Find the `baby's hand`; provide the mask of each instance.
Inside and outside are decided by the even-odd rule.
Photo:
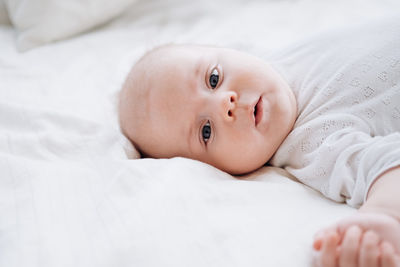
[[[314,249],[318,251],[314,260],[315,266],[322,267],[357,267],[400,267],[400,255],[396,253],[393,247],[389,242],[381,240],[379,236],[375,232],[370,230],[363,232],[359,226],[354,225],[349,228],[341,238],[337,232],[328,232],[317,239],[314,243]]]
[[[392,217],[381,213],[366,213],[358,212],[357,214],[341,221],[335,225],[319,232],[316,236],[314,243],[314,250],[316,251],[314,259],[314,265],[324,267],[348,267],[353,266],[364,267],[400,267],[400,223]]]

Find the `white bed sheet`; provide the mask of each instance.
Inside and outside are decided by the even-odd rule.
[[[217,4],[213,1],[197,4],[183,0],[167,1],[142,1],[112,23],[72,39],[44,46],[22,54],[16,53],[14,32],[10,26],[0,26],[0,267],[41,266],[248,266],[310,266],[312,236],[320,228],[354,212],[352,208],[326,200],[318,193],[297,182],[281,169],[265,167],[254,173],[238,179],[200,162],[181,158],[159,160],[151,159],[128,160],[136,155],[119,131],[115,106],[118,91],[130,66],[146,49],[165,42],[191,42],[223,45],[245,50],[260,55],[265,55],[302,37],[324,30],[371,18],[384,16],[399,6],[395,1],[327,1],[300,0],[296,1],[222,1]]]

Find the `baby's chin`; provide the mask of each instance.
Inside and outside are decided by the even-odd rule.
[[[251,159],[245,160],[241,159],[240,161],[236,162],[226,162],[223,164],[210,164],[215,166],[215,167],[232,175],[244,175],[255,171],[262,167],[266,164],[268,160],[262,160],[258,159],[254,160],[249,160]]]
[[[256,167],[248,168],[237,168],[235,167],[231,169],[223,170],[226,172],[232,175],[238,176],[243,175],[245,175],[253,172],[257,170],[263,166],[264,164],[261,165]]]

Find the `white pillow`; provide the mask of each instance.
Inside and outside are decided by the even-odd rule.
[[[67,38],[92,28],[108,21],[121,13],[136,0],[0,0],[5,2],[10,19],[17,31],[17,47],[19,51],[24,51],[50,42]]]

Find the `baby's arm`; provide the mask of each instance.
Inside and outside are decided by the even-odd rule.
[[[386,172],[378,178],[371,188],[366,202],[355,215],[345,219],[333,226],[318,233],[314,242],[314,249],[318,251],[314,260],[318,263],[316,265],[332,267],[341,266],[361,266],[400,267],[400,196],[399,192],[400,184],[400,166]]]
[[[364,204],[360,209],[360,211],[365,212],[375,212],[384,213],[389,215],[395,218],[400,222],[400,196],[399,192],[400,188],[400,165],[399,167],[393,168],[387,171],[380,176],[371,187],[368,195],[367,200]]]

